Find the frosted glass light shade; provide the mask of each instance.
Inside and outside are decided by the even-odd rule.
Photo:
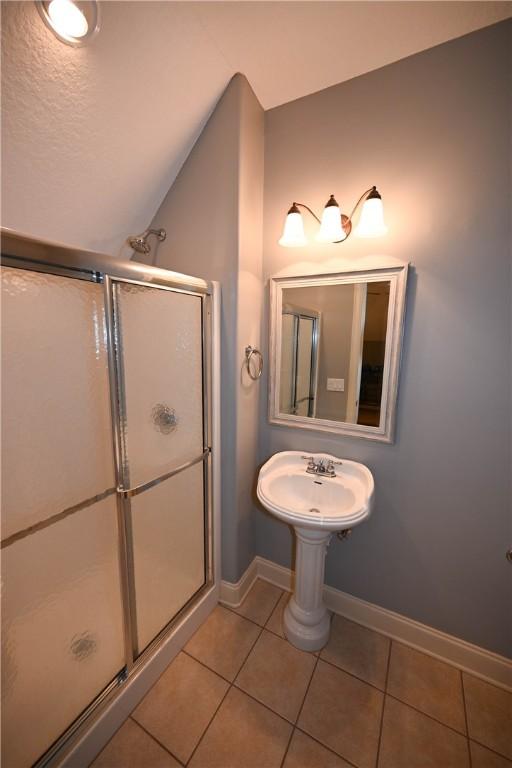
[[[333,195],[332,194],[324,209],[322,216],[320,228],[316,236],[316,240],[320,242],[331,243],[342,241],[346,238],[346,234],[342,226],[341,214],[340,209]]]
[[[303,221],[302,217],[296,205],[294,203],[288,212],[285,222],[282,236],[279,241],[279,245],[286,247],[298,247],[305,246],[307,243],[304,232]]]
[[[366,238],[378,237],[387,233],[387,228],[384,221],[382,200],[380,196],[371,196],[366,199],[363,205],[358,225],[354,233],[359,237]]]

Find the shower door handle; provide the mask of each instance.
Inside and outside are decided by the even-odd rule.
[[[130,498],[139,494],[155,486],[188,468],[207,459],[210,453],[211,449],[207,448],[201,455],[152,480],[151,480],[129,489],[118,488],[118,493],[124,498]]]

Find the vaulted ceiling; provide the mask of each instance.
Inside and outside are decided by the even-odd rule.
[[[88,46],[74,49],[59,42],[42,23],[33,2],[2,2],[2,170],[2,225],[34,235],[126,257],[125,236],[146,228],[232,75],[239,71],[247,76],[265,110],[361,74],[512,15],[512,2],[157,2],[142,0],[135,2],[103,2],[101,31]]]

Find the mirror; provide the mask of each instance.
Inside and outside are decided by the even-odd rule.
[[[366,437],[387,442],[392,442],[403,322],[407,265],[385,269],[310,277],[272,278],[271,283],[271,347],[270,422]]]

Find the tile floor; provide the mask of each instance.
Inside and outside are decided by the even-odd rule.
[[[258,579],[240,608],[231,610],[219,605],[172,663],[90,767],[95,768],[320,768],[512,768],[512,694],[336,615],[328,645],[318,655],[299,651],[284,640],[281,615],[289,595],[272,585]]]

